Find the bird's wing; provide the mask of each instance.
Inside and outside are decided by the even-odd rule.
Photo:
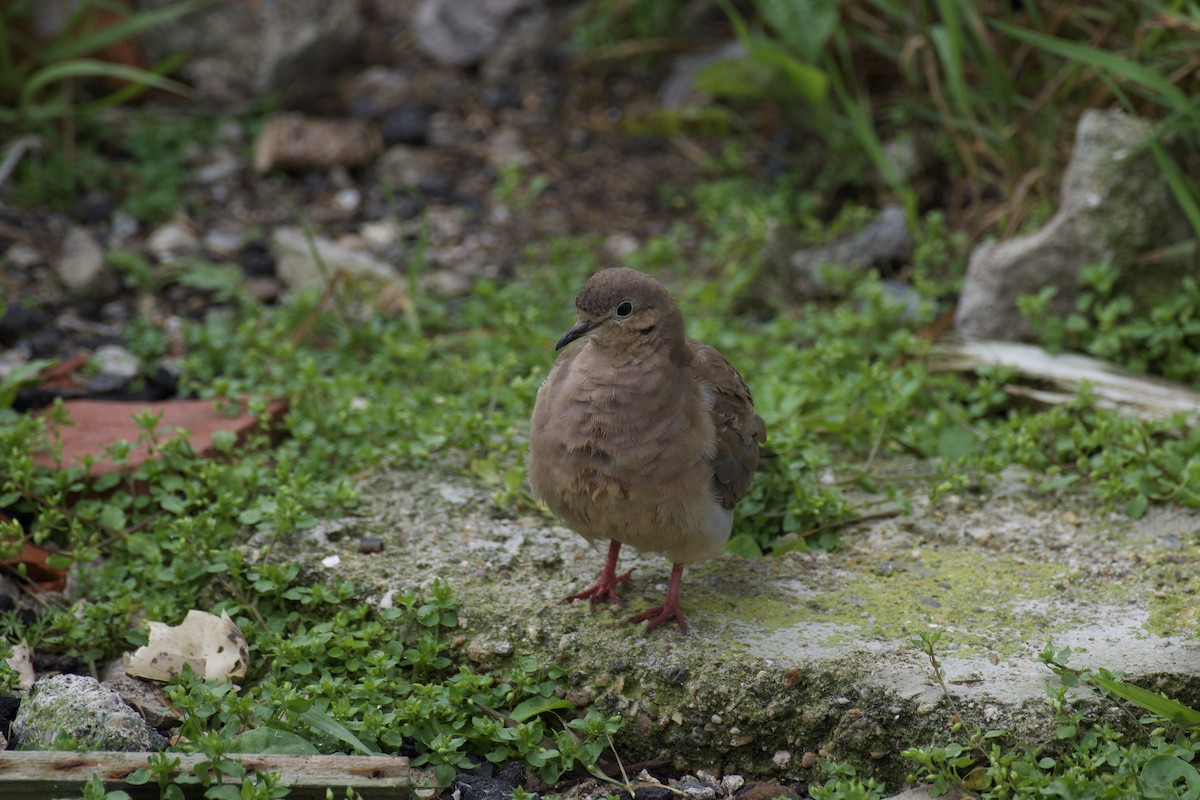
[[[766,428],[764,422],[755,412],[750,392],[740,374],[720,354],[715,348],[690,339],[688,345],[694,355],[691,366],[697,380],[713,392],[712,413],[717,439],[713,462],[712,490],[725,508],[731,508],[746,495],[759,460],[759,449],[766,439]]]

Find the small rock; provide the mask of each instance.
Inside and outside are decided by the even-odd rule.
[[[237,259],[245,274],[249,276],[272,276],[275,271],[275,260],[274,255],[268,246],[263,241],[247,243],[240,251]]]
[[[209,253],[224,258],[235,258],[240,251],[242,244],[240,236],[220,230],[213,229],[206,232],[202,238],[203,249]]]
[[[265,275],[247,277],[244,284],[247,291],[258,301],[265,304],[271,304],[277,301],[282,293],[282,287],[279,281],[272,276]]]
[[[207,164],[196,171],[195,176],[198,183],[208,185],[236,177],[245,168],[245,163],[242,159],[235,157],[225,157]]]
[[[640,245],[636,237],[626,232],[613,232],[604,238],[603,245],[605,251],[614,258],[618,260],[624,260],[634,253]]]
[[[437,172],[432,160],[430,152],[425,149],[403,144],[397,144],[388,148],[379,160],[378,167],[380,180],[389,183],[395,190],[402,191],[418,187]]]
[[[233,119],[226,119],[219,123],[217,130],[217,139],[223,144],[236,147],[242,146],[246,140],[246,133],[245,128],[240,121]]]
[[[109,344],[98,347],[92,355],[91,361],[100,373],[131,379],[138,375],[140,367],[138,358],[122,346]]]
[[[146,247],[155,258],[161,263],[169,263],[182,256],[197,253],[200,249],[200,241],[191,223],[187,221],[174,220],[161,226],[149,235],[146,242]]]
[[[387,248],[399,240],[399,226],[392,220],[383,219],[365,223],[360,230],[361,237],[373,247],[380,248]]]
[[[85,228],[73,225],[67,232],[55,266],[56,273],[63,284],[69,291],[81,291],[94,288],[100,282],[105,271],[105,253],[93,235]]]
[[[335,208],[344,214],[349,215],[353,214],[362,205],[362,193],[357,187],[352,187],[339,190],[334,196],[332,201]]]
[[[369,554],[380,553],[383,549],[383,540],[379,537],[367,537],[360,540],[359,549],[359,553]]]
[[[293,289],[324,281],[327,274],[330,278],[339,271],[358,277],[371,276],[389,281],[397,279],[398,275],[391,265],[374,257],[368,253],[346,249],[323,237],[314,237],[313,243],[324,268],[324,273],[316,260],[303,231],[294,227],[277,228],[272,237],[272,247],[276,261],[276,271],[286,287]]]
[[[679,686],[685,683],[689,674],[687,667],[682,665],[675,665],[664,670],[663,675],[663,679],[667,684]]]
[[[10,246],[4,254],[4,260],[13,266],[21,269],[25,269],[43,263],[42,255],[38,251],[26,244],[19,242]]]
[[[715,788],[698,781],[686,781],[680,781],[677,787],[690,800],[715,800],[717,794]]]
[[[407,102],[401,104],[386,114],[381,122],[383,140],[385,145],[404,144],[422,145],[428,142],[431,121],[433,109],[425,103],[417,102]]]
[[[383,149],[383,141],[379,130],[373,123],[360,119],[328,119],[311,117],[294,113],[276,114],[266,121],[255,143],[254,166],[256,172],[263,174],[275,169],[290,170],[329,170],[339,166],[350,169],[364,166],[375,160]]]
[[[84,224],[92,224],[104,221],[109,217],[115,208],[116,202],[113,196],[107,192],[100,190],[90,190],[75,200],[72,206],[72,215],[75,219]]]
[[[100,309],[100,316],[103,321],[115,324],[121,326],[127,323],[134,315],[132,305],[128,300],[122,299],[117,299],[104,304]]]
[[[418,49],[441,64],[462,67],[473,66],[485,58],[501,38],[510,19],[518,12],[536,4],[536,0],[423,0],[414,17],[415,42]]]
[[[408,71],[404,69],[381,65],[376,65],[357,73],[347,84],[345,94],[347,107],[352,116],[374,119],[381,119],[389,110],[398,108],[409,98],[412,80]]]
[[[493,132],[488,139],[486,147],[486,157],[489,164],[497,168],[512,166],[527,167],[534,163],[533,155],[523,146],[521,131],[514,125],[503,125]]]
[[[745,784],[745,780],[741,775],[733,774],[728,774],[721,778],[720,784],[723,791],[726,795],[732,795],[740,790]]]
[[[514,82],[505,82],[504,84],[486,89],[482,100],[484,107],[491,111],[497,111],[508,108],[519,108],[522,103],[521,92]]]
[[[768,781],[749,784],[738,796],[738,800],[778,800],[782,798],[789,800],[798,800],[798,796],[795,790],[790,787],[785,787],[775,781]],[[776,758],[780,754],[776,753]]]
[[[829,268],[858,273],[872,267],[888,268],[911,259],[913,243],[903,208],[897,204],[884,207],[872,221],[855,234],[846,236],[826,246],[802,248],[790,254],[787,259],[788,270],[787,275],[788,288],[796,295],[804,298],[823,297],[829,295],[830,289],[822,272]]]
[[[69,739],[75,747],[88,750],[145,751],[165,749],[167,742],[112,690],[104,687],[94,678],[79,675],[63,674],[43,678],[37,681],[20,707],[13,725],[13,737],[19,746],[52,747],[61,736]]]
[[[141,229],[141,223],[131,215],[118,209],[113,215],[110,236],[110,244],[114,246],[122,245],[137,236]]]

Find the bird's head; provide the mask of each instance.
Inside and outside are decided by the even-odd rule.
[[[576,296],[575,303],[579,320],[557,343],[556,350],[580,338],[587,335],[597,346],[631,351],[665,344],[683,351],[684,347],[682,314],[668,292],[656,279],[627,267],[603,270],[591,277]]]

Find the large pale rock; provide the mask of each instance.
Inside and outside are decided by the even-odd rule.
[[[1152,136],[1152,124],[1117,111],[1086,111],[1080,121],[1071,160],[1063,180],[1059,212],[1038,232],[999,243],[982,244],[972,254],[956,317],[957,330],[969,336],[1018,340],[1030,336],[1030,326],[1017,307],[1017,297],[1036,294],[1048,285],[1059,288],[1050,313],[1067,314],[1074,308],[1080,270],[1085,266],[1109,262],[1123,271],[1120,287],[1144,305],[1179,286],[1179,263],[1167,261],[1153,267],[1136,263],[1138,255],[1187,239],[1191,235],[1185,218],[1177,206],[1151,152],[1145,146]]]
[[[67,742],[83,750],[142,751],[165,749],[167,741],[151,728],[141,716],[123,701],[113,690],[103,687],[96,679],[86,676],[62,674],[40,679],[34,684],[28,697],[22,702],[13,726],[13,735],[18,745],[47,747]]]
[[[259,95],[279,90],[287,100],[312,98],[330,87],[336,71],[354,60],[360,53],[365,24],[356,0],[289,0],[280,3],[269,0],[245,0],[241,2],[214,3],[155,27],[141,42],[157,58],[180,52],[187,57],[185,73],[210,100],[231,101],[244,94]],[[176,0],[137,0],[139,9],[157,8],[171,4]]]

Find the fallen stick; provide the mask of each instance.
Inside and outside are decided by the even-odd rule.
[[[128,784],[125,779],[137,769],[146,767],[150,753],[130,752],[0,751],[0,795],[6,800],[41,800],[79,794],[93,775],[99,775],[108,790],[122,789],[135,799],[159,800],[160,792],[156,781],[140,786]],[[228,754],[229,758],[239,760],[249,773],[281,773],[281,782],[290,786],[289,800],[325,800],[327,789],[332,789],[334,798],[345,798],[347,787],[352,787],[363,799],[400,800],[413,796],[414,776],[407,758],[394,756]],[[201,754],[167,754],[181,761],[177,774],[190,775],[195,764],[210,760],[209,756]],[[206,787],[197,784],[180,786],[187,798],[202,798]]]
[[[1052,354],[1036,346],[1001,341],[969,340],[935,345],[930,351],[928,365],[934,372],[972,372],[983,366],[1012,368],[1016,377],[1039,385],[1029,386],[1022,383],[1011,383],[1004,386],[1006,393],[1053,406],[1070,402],[1084,386],[1088,387],[1098,406],[1110,408],[1145,419],[1168,419],[1181,412],[1194,416],[1200,413],[1200,393],[1185,385],[1136,373],[1100,359],[1070,353]]]

